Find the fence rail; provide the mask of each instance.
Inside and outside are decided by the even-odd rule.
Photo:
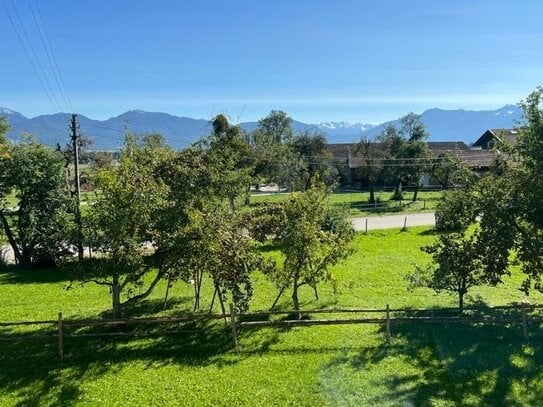
[[[187,329],[147,332],[122,331],[106,332],[76,332],[81,329],[101,326],[122,328],[131,325],[148,325],[171,324],[223,320],[230,329],[234,348],[238,348],[238,333],[240,329],[251,329],[263,327],[301,327],[334,325],[373,324],[383,325],[387,341],[391,340],[391,326],[398,323],[473,324],[521,324],[524,339],[528,337],[528,323],[543,323],[543,315],[529,315],[528,312],[543,309],[543,305],[522,304],[491,307],[468,307],[464,309],[465,315],[436,315],[440,313],[457,311],[457,308],[411,308],[392,309],[388,306],[380,309],[345,308],[302,310],[276,310],[252,312],[236,312],[234,305],[230,304],[230,314],[207,314],[185,315],[173,317],[145,317],[121,319],[81,319],[65,320],[60,312],[57,320],[47,320],[0,322],[0,327],[16,327],[36,325],[51,325],[56,328],[56,335],[53,330],[48,334],[23,333],[15,337],[11,335],[0,335],[0,341],[13,341],[41,339],[57,339],[58,343],[59,358],[64,358],[64,339],[70,338],[130,336],[137,337],[162,336],[176,334],[205,332],[207,329]],[[497,311],[517,311],[520,315],[493,316],[487,314]],[[347,318],[329,318],[335,314],[355,315]],[[330,316],[326,318],[309,319],[312,314]],[[287,319],[270,319],[270,317],[284,315]],[[365,317],[359,314],[372,314]],[[293,315],[298,316],[294,319],[289,319]],[[431,315],[419,315],[424,312]]]

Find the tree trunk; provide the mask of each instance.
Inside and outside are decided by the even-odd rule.
[[[273,310],[277,304],[277,303],[281,297],[285,290],[288,286],[288,284],[284,284],[282,288],[281,288],[279,292],[270,309],[271,310]]]
[[[295,274],[294,271],[291,271],[286,281],[288,281],[282,287],[271,307],[270,310],[273,310],[286,289],[289,285],[290,278]]]
[[[375,192],[374,187],[372,184],[369,188],[370,197],[369,198],[369,203],[373,204],[374,202],[375,204]]]
[[[199,283],[199,276],[197,271],[194,275],[194,304],[193,311],[195,311],[199,309],[200,302]]]
[[[24,229],[23,225],[26,219],[27,224],[31,223],[28,220],[29,214],[25,212],[27,204],[27,199],[21,197],[19,209],[17,213],[17,219],[18,237],[20,245],[20,251],[21,255],[20,264],[24,267],[30,266],[32,262],[32,251],[30,247],[28,247],[28,243],[26,239],[27,236]]]
[[[315,298],[318,302],[319,298],[317,285],[318,284],[314,283],[312,285],[313,291],[314,289]]]
[[[116,274],[113,279],[113,283],[111,288],[112,290],[112,297],[113,315],[114,319],[121,319],[122,317],[122,309],[120,297],[121,291],[121,286],[119,280],[119,278]]]
[[[297,311],[297,318],[301,320],[300,305],[299,306],[298,290],[299,286],[296,281],[293,285],[293,290],[292,297],[294,309]]]
[[[250,188],[250,184],[246,189],[245,193],[245,197],[244,204],[245,206],[249,206],[251,201]]]
[[[460,290],[458,293],[459,307],[459,314],[462,314],[464,309],[464,291]]]
[[[413,196],[412,201],[415,202],[417,201],[418,194],[420,186],[417,182],[414,192]]]
[[[201,291],[203,276],[203,272],[197,272],[198,278],[197,288],[198,304],[198,309],[200,308],[201,298]]]
[[[296,269],[293,275],[293,290],[292,294],[293,306],[296,311],[298,311],[297,314],[297,318],[301,320],[302,316],[300,312],[299,313],[300,307],[298,295],[298,290],[300,286],[299,281],[299,271]]]
[[[215,283],[215,287],[219,301],[221,308],[222,313],[224,317],[225,322],[227,322],[226,310],[224,304],[222,293],[218,284],[219,283]]]
[[[392,199],[397,200],[401,200],[403,196],[402,186],[402,182],[400,177],[397,182],[395,188]]]
[[[165,309],[167,308],[167,304],[169,293],[171,282],[171,277],[169,277],[167,281],[167,285],[165,293],[163,308]]]
[[[0,221],[1,219],[3,225],[4,231],[12,248],[16,262],[16,263],[21,264],[22,258],[22,256],[18,246],[17,245],[14,237],[9,226],[9,224],[3,212],[3,211],[0,210]]]
[[[215,299],[215,298],[217,294],[217,290],[215,287],[213,294],[211,304],[209,310],[209,314],[211,314],[213,310]]]

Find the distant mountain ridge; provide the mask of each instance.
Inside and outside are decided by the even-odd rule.
[[[118,149],[122,142],[126,125],[131,132],[142,134],[153,132],[163,134],[172,146],[178,148],[186,146],[211,132],[211,126],[209,120],[178,116],[159,112],[148,112],[140,110],[132,110],[106,120],[95,120],[79,114],[78,119],[81,133],[95,140],[92,149]],[[510,128],[518,125],[522,118],[522,109],[513,105],[507,105],[499,109],[484,111],[429,109],[422,113],[421,118],[429,132],[431,141],[463,141],[469,144],[473,142],[488,128]],[[0,116],[4,116],[12,127],[7,137],[11,139],[18,139],[21,133],[30,133],[46,144],[53,146],[58,143],[63,144],[68,140],[70,115],[66,113],[37,116],[29,119],[20,113],[7,108],[0,107]],[[306,131],[326,133],[329,143],[347,143],[359,141],[361,136],[374,137],[381,133],[387,125],[399,126],[399,120],[383,123],[376,126],[370,124],[341,122],[325,122],[317,124],[308,124],[293,120],[293,127],[296,132]],[[243,122],[238,125],[247,131],[253,131],[257,126],[258,122]]]
[[[421,119],[430,135],[429,141],[462,141],[469,145],[475,141],[486,130],[492,128],[512,128],[517,126],[522,122],[523,112],[520,107],[513,105],[506,105],[501,108],[495,110],[477,111],[472,111],[460,109],[456,110],[446,110],[435,108],[427,110],[421,114]],[[389,124],[397,127],[401,126],[399,119],[394,121],[383,123],[370,129],[363,134],[368,137],[374,137],[381,133]]]

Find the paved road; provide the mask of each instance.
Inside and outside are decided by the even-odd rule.
[[[407,221],[406,223],[407,227],[420,226],[435,226],[435,212],[430,212],[428,213],[419,213],[396,215],[390,215],[363,217],[353,218],[352,221],[353,226],[356,231],[365,231],[366,223],[366,218],[368,223],[368,230],[398,228],[403,228],[405,219],[407,216]]]
[[[366,219],[368,219],[368,230],[399,228],[403,228],[405,219],[407,216],[407,227],[420,226],[435,226],[435,215],[433,211],[429,213],[419,213],[399,215],[390,215],[363,217],[353,218],[352,221],[353,226],[356,231],[365,231],[366,223]],[[10,245],[4,245],[0,247],[0,256],[5,262],[13,264],[14,262],[14,255]]]

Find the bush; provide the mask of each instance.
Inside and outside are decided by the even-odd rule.
[[[444,232],[458,232],[466,230],[475,220],[477,215],[477,210],[475,197],[469,192],[464,190],[450,190],[445,193],[442,200],[438,205],[435,215],[436,221],[436,230]]]

